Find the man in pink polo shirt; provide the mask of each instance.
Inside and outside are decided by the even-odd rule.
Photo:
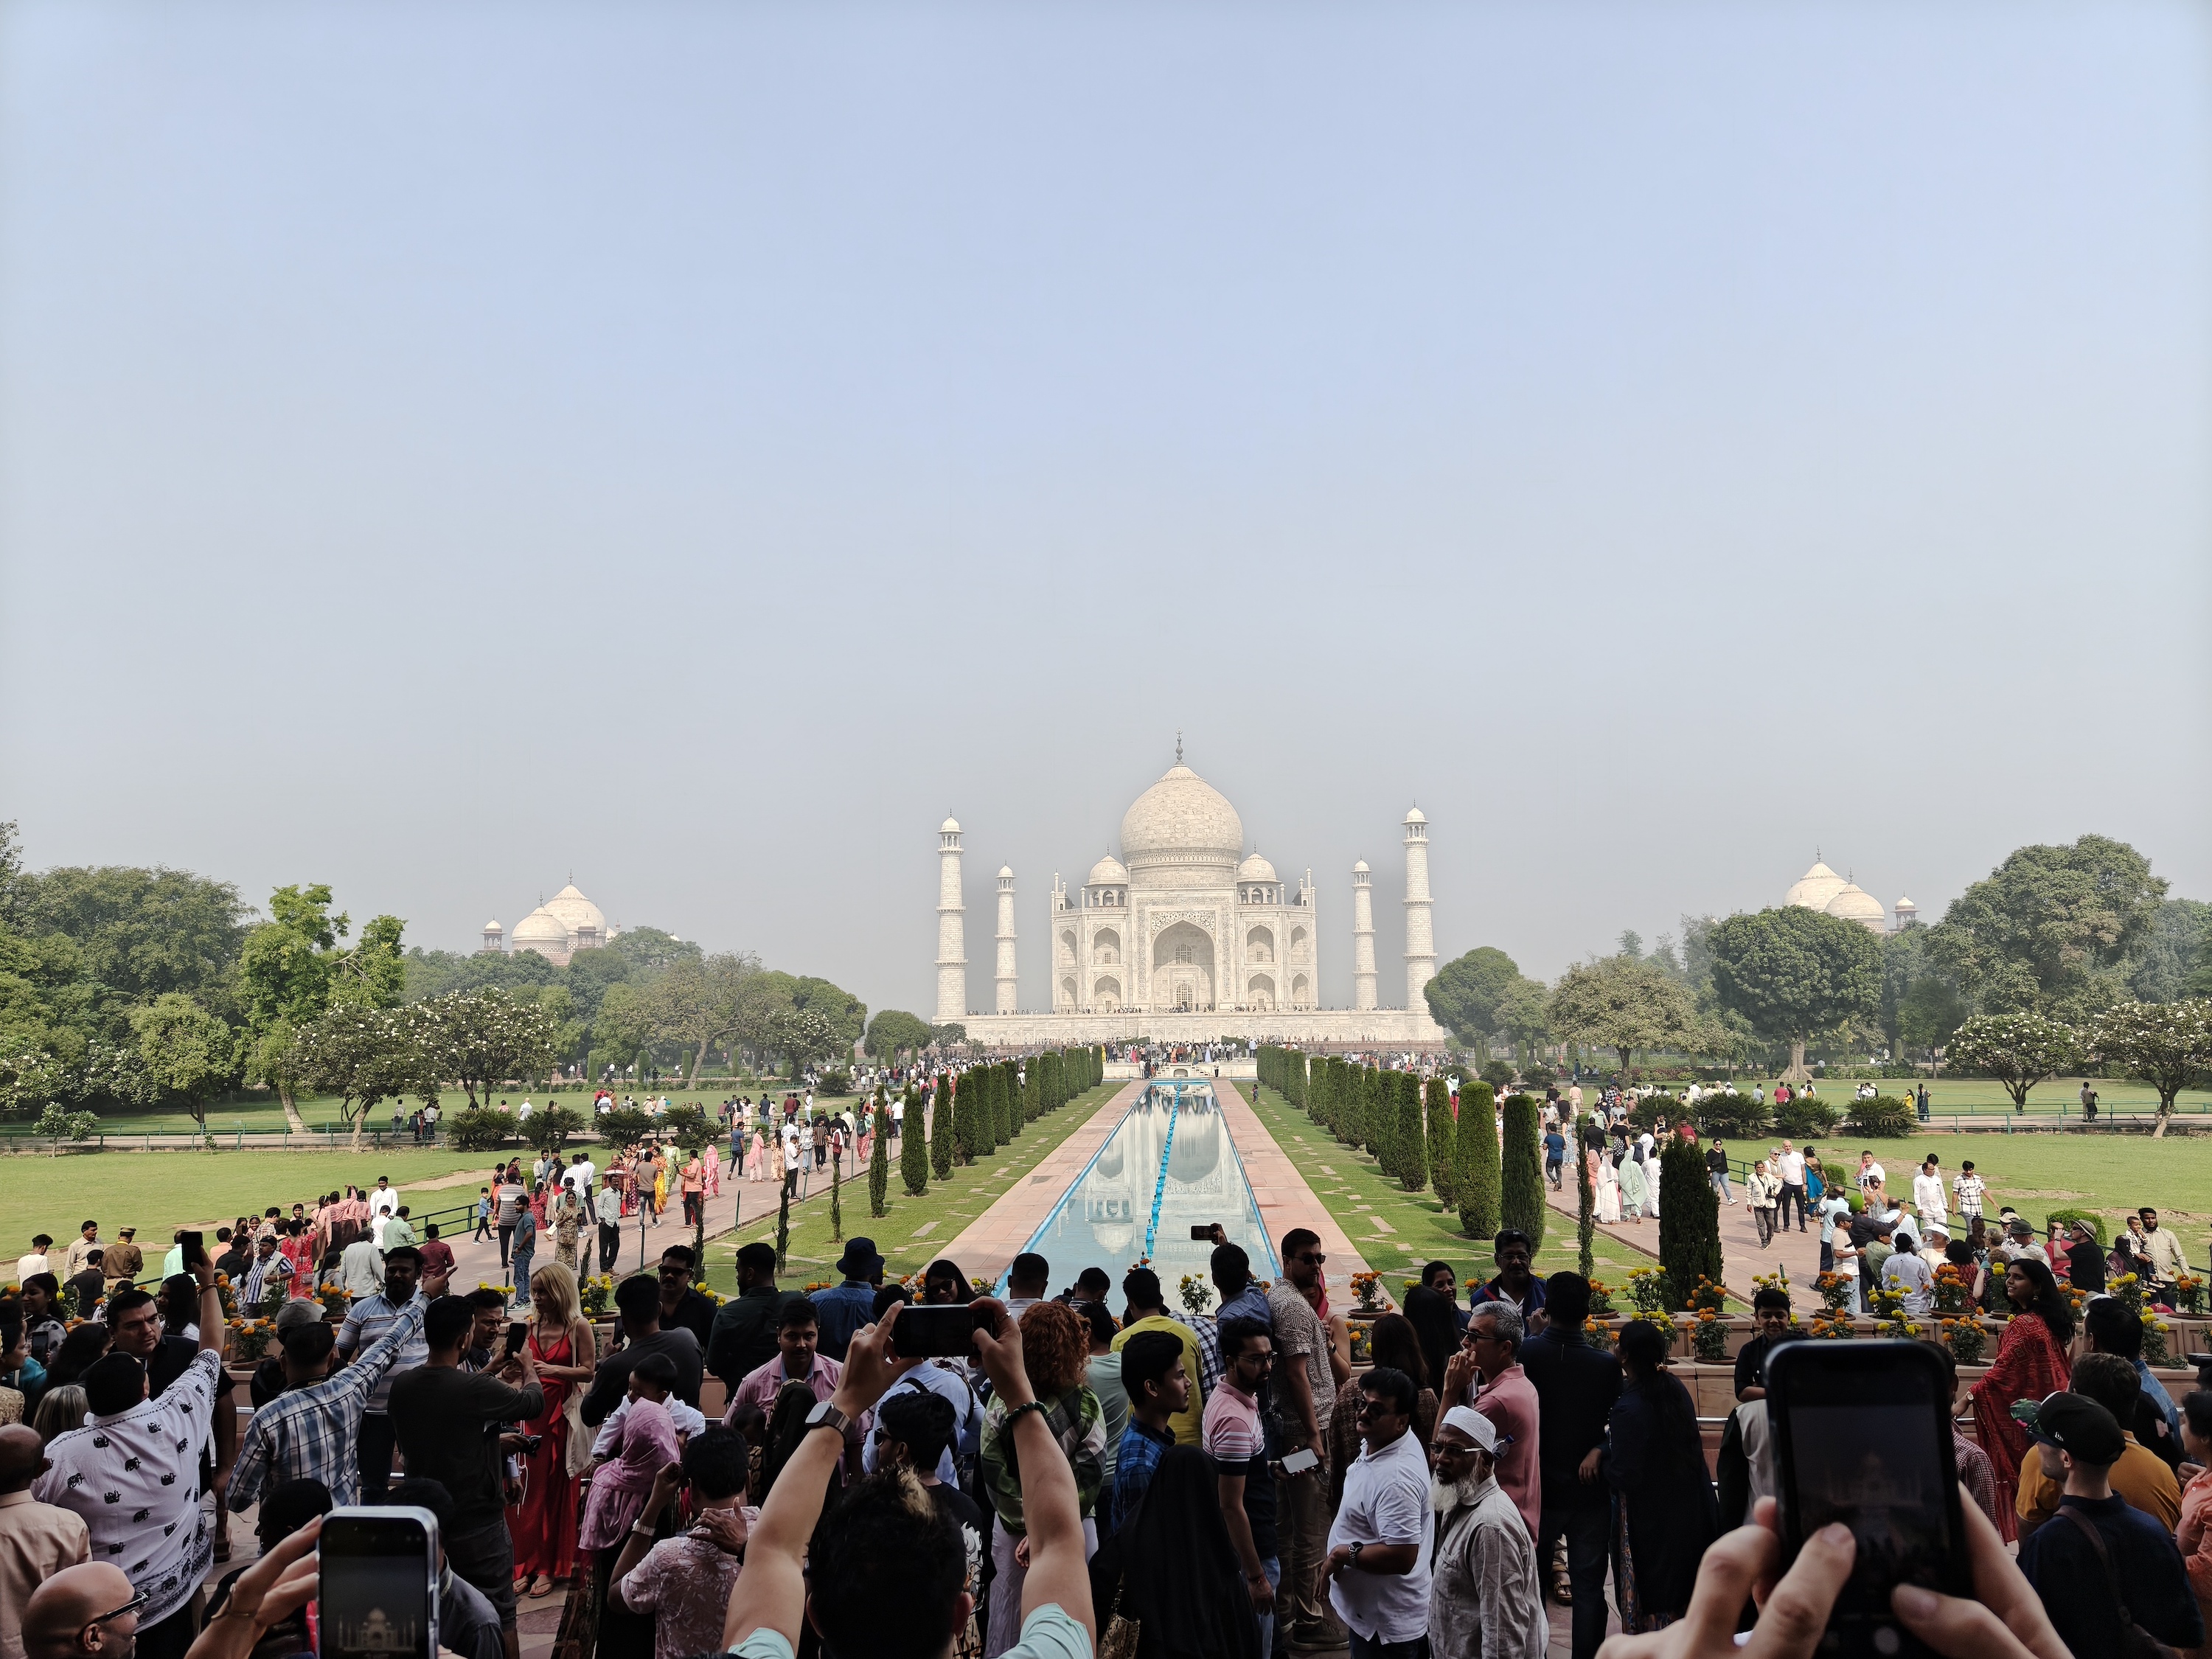
[[[1462,1348],[1449,1361],[1439,1412],[1468,1403],[1492,1423],[1503,1441],[1495,1458],[1495,1479],[1521,1514],[1533,1540],[1541,1534],[1541,1481],[1539,1453],[1540,1402],[1535,1389],[1520,1363],[1519,1352],[1526,1328],[1519,1310],[1509,1302],[1484,1302],[1473,1308]],[[1479,1375],[1480,1385],[1468,1397]]]

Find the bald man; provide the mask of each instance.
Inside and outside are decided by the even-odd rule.
[[[133,1659],[138,1621],[137,1611],[128,1609],[136,1594],[125,1571],[109,1563],[93,1562],[67,1567],[39,1586],[24,1609],[22,1639],[27,1659]]]
[[[63,1569],[89,1559],[89,1534],[84,1520],[72,1511],[35,1500],[29,1488],[49,1467],[38,1434],[26,1425],[0,1426],[0,1659],[24,1659],[25,1647],[21,1632],[23,1611],[37,1586]]]

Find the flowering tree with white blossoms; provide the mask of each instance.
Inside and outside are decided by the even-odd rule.
[[[2154,1139],[2164,1136],[2179,1092],[2212,1069],[2212,1000],[2198,999],[2165,1004],[2131,1002],[2117,1005],[2101,1012],[2090,1032],[2090,1045],[2100,1057],[2120,1066],[2156,1090],[2159,1102]]]
[[[2002,1082],[2017,1110],[2024,1112],[2026,1097],[2034,1085],[2075,1065],[2083,1054],[2080,1036],[2071,1027],[2033,1013],[1977,1016],[1966,1021],[1954,1033],[1945,1050],[1945,1060],[1950,1066],[1983,1073]]]

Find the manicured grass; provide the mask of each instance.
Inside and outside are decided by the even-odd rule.
[[[1470,1239],[1460,1231],[1457,1211],[1445,1212],[1431,1190],[1407,1193],[1400,1183],[1382,1175],[1370,1154],[1346,1146],[1271,1089],[1260,1088],[1255,1111],[1298,1168],[1331,1215],[1341,1225],[1370,1267],[1385,1276],[1385,1289],[1395,1302],[1401,1297],[1400,1282],[1431,1259],[1451,1262],[1461,1287],[1495,1273],[1488,1243]],[[1539,1274],[1577,1268],[1576,1223],[1552,1211],[1534,1267]],[[1594,1239],[1593,1255],[1597,1277],[1614,1285],[1623,1283],[1630,1269],[1653,1265],[1650,1257],[1620,1245],[1601,1232]],[[1250,1098],[1254,1085],[1239,1082],[1237,1087]],[[1657,1230],[1647,1228],[1655,1250]]]
[[[1924,1080],[1929,1090],[1931,1118],[1939,1125],[1950,1114],[1978,1121],[2017,1115],[2002,1085],[1991,1079],[1942,1077]],[[2081,1075],[2072,1074],[2040,1084],[2029,1094],[2025,1116],[2034,1120],[2078,1120]],[[2100,1116],[2137,1114],[2148,1117],[2155,1115],[2156,1094],[2146,1085],[2125,1079],[2096,1079],[2091,1084],[2099,1095]],[[2176,1117],[2212,1121],[2212,1091],[2185,1091],[2177,1099]],[[1817,1083],[1816,1097],[1840,1112],[1848,1111],[1857,1081],[1842,1079]],[[1756,1082],[1771,1101],[1777,1081],[1741,1078],[1735,1086],[1747,1094]],[[1876,1079],[1877,1088],[1895,1096],[1917,1085],[1901,1079]],[[1684,1085],[1668,1085],[1678,1094]]]
[[[966,1166],[956,1165],[950,1177],[917,1197],[907,1194],[893,1154],[884,1217],[871,1217],[866,1176],[843,1187],[842,1236],[870,1237],[886,1259],[888,1276],[899,1277],[921,1269],[941,1253],[944,1245],[1024,1176],[1119,1091],[1125,1084],[1110,1079],[1022,1130],[1012,1144]],[[803,1211],[793,1207],[784,1285],[789,1287],[830,1279],[842,1246],[831,1239],[828,1205],[811,1201]],[[776,1189],[763,1182],[758,1217],[708,1246],[708,1283],[719,1291],[735,1291],[735,1250],[755,1240],[775,1240]],[[744,1208],[756,1208],[749,1189]]]
[[[1820,1148],[1824,1164],[1855,1170],[1860,1149],[1871,1150],[1887,1174],[1890,1193],[1909,1198],[1911,1177],[1922,1159],[1934,1152],[1948,1182],[1970,1158],[1992,1190],[1984,1212],[1994,1216],[2000,1203],[2008,1203],[2039,1226],[2049,1210],[2080,1206],[2101,1212],[2109,1221],[2146,1204],[2160,1211],[2162,1223],[2179,1233],[2192,1267],[2201,1267],[2205,1259],[2207,1222],[2212,1216],[2212,1137],[2182,1136],[2155,1141],[2141,1135],[2033,1133],[2012,1135],[1984,1133],[1917,1133],[1905,1139],[1859,1142],[1841,1139]]]
[[[67,1243],[88,1217],[100,1220],[103,1237],[112,1239],[122,1224],[136,1224],[141,1246],[157,1257],[178,1226],[227,1224],[240,1213],[257,1214],[269,1205],[312,1204],[314,1197],[351,1182],[367,1186],[385,1174],[405,1194],[410,1184],[459,1172],[489,1170],[491,1154],[393,1149],[368,1154],[249,1150],[212,1154],[203,1152],[77,1153],[54,1158],[24,1154],[0,1158],[0,1253],[10,1263],[38,1231]],[[461,1185],[408,1196],[418,1216],[475,1199],[474,1187]]]

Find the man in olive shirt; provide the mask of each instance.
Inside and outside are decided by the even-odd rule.
[[[484,1594],[499,1614],[508,1659],[519,1656],[513,1547],[505,1516],[504,1466],[498,1449],[497,1425],[534,1419],[544,1410],[544,1393],[526,1348],[489,1374],[465,1371],[459,1364],[475,1322],[475,1310],[466,1299],[447,1295],[433,1303],[424,1316],[423,1334],[429,1352],[424,1364],[396,1377],[390,1387],[389,1414],[410,1479],[436,1480],[447,1488],[453,1504],[453,1532],[442,1539],[447,1563],[457,1575]]]
[[[739,1295],[722,1304],[714,1313],[708,1346],[707,1370],[725,1382],[728,1396],[733,1396],[743,1379],[776,1355],[779,1313],[787,1295],[776,1286],[775,1249],[763,1241],[741,1247],[735,1260]]]
[[[134,1283],[143,1268],[143,1251],[135,1243],[135,1227],[126,1226],[119,1229],[118,1241],[106,1249],[101,1265],[109,1285]]]

